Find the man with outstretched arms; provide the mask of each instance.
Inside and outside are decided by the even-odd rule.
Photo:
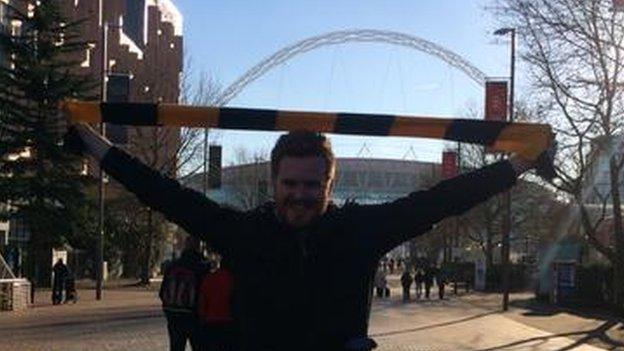
[[[520,174],[533,167],[533,163],[515,157],[442,182],[427,190],[414,192],[393,202],[374,205],[349,204],[339,208],[330,202],[336,170],[335,160],[329,141],[322,134],[310,132],[290,132],[280,137],[271,153],[271,171],[274,200],[255,209],[244,212],[226,208],[164,176],[112,145],[86,125],[76,125],[73,133],[79,136],[85,150],[99,161],[105,171],[132,192],[145,204],[162,213],[189,233],[207,241],[221,253],[230,258],[238,290],[236,305],[241,350],[371,350],[376,344],[367,337],[372,281],[379,259],[389,250],[405,241],[430,230],[434,224],[449,216],[458,215],[493,196],[511,188]]]

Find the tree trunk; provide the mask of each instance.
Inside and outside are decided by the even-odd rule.
[[[623,294],[624,282],[624,259],[621,259],[621,257],[618,257],[617,261],[613,263],[613,302],[615,306],[620,312],[624,312],[624,298]]]
[[[493,266],[493,247],[492,234],[491,230],[487,227],[486,233],[485,254],[486,265],[486,269],[491,269]]]
[[[613,238],[615,253],[615,259],[611,263],[613,267],[614,277],[614,284],[613,289],[614,299],[614,303],[619,309],[624,309],[624,266],[622,258],[624,254],[624,237],[622,221],[621,202],[619,187],[620,168],[617,165],[617,161],[615,156],[612,156],[610,160],[611,191],[613,207]]]
[[[154,231],[153,220],[153,211],[150,207],[148,210],[148,223],[147,228],[148,232],[146,238],[146,244],[145,251],[143,259],[144,259],[143,264],[141,279],[140,283],[144,285],[149,285],[151,276],[151,261]]]

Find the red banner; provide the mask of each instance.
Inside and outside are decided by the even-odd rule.
[[[457,162],[457,153],[454,151],[444,151],[442,157],[442,178],[447,179],[457,176],[458,171]]]
[[[507,81],[487,81],[485,89],[485,120],[498,121],[506,121],[508,113],[507,98]]]
[[[612,5],[613,3],[613,9],[617,11],[621,11],[624,10],[624,0],[613,0]]]

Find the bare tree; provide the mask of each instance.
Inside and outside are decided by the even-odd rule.
[[[513,240],[524,240],[524,252],[528,255],[531,247],[542,237],[549,234],[550,223],[549,211],[556,205],[555,193],[538,183],[524,179],[520,179],[515,187],[511,190],[512,202],[512,218]],[[476,244],[483,252],[487,267],[492,267],[495,249],[501,242],[502,217],[504,213],[504,206],[501,196],[496,196],[475,207],[465,214],[459,217],[461,236]],[[462,163],[466,169],[473,169],[480,168],[492,162],[498,156],[487,152],[484,147],[473,145],[463,145],[461,155]]]
[[[233,193],[240,208],[246,210],[254,208],[268,200],[269,186],[269,168],[268,164],[269,156],[267,150],[260,150],[252,152],[244,148],[236,149],[235,164],[230,167],[231,175],[227,182]]]
[[[611,262],[614,270],[615,305],[624,307],[624,233],[622,225],[621,198],[622,168],[624,160],[621,153],[623,112],[622,79],[624,48],[624,14],[613,7],[613,0],[496,0],[495,11],[505,24],[517,28],[522,44],[522,56],[528,65],[531,74],[533,105],[533,118],[551,123],[556,131],[560,149],[557,165],[558,178],[554,184],[569,200],[577,204],[585,237],[592,246]],[[591,211],[588,201],[596,191],[595,181],[600,159],[605,160],[607,184],[602,211]],[[595,232],[607,215],[613,218],[612,242],[608,243],[599,240]]]
[[[205,156],[203,137],[203,130],[195,128],[155,127],[146,127],[144,128],[134,128],[129,131],[131,136],[125,146],[133,154],[139,158],[149,167],[175,179],[184,174],[191,174],[196,172],[202,167]],[[153,268],[162,254],[163,244],[169,232],[165,219],[159,214],[148,208],[147,210],[137,209],[137,213],[128,213],[127,216],[137,216],[146,215],[145,225],[142,231],[139,248],[139,256],[142,263],[140,273],[141,283],[148,284]],[[182,78],[181,103],[202,106],[211,105],[221,89],[220,84],[213,78],[203,73],[195,84],[191,84],[188,71]]]

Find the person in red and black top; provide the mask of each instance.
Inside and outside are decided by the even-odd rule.
[[[340,208],[330,202],[336,173],[335,159],[327,138],[322,134],[304,131],[287,133],[280,137],[271,154],[271,174],[274,200],[250,211],[240,211],[228,209],[148,167],[104,139],[87,125],[77,125],[75,130],[87,151],[98,160],[105,171],[132,192],[145,204],[160,212],[191,234],[203,238],[219,252],[230,259],[237,288],[236,301],[239,311],[236,317],[241,349],[254,351],[313,350],[335,351],[372,349],[377,344],[367,336],[371,301],[371,286],[377,263],[386,252],[405,241],[429,231],[434,224],[447,217],[458,215],[514,185],[519,174],[533,167],[534,163],[516,158],[496,163],[442,182],[428,190],[416,191],[389,203],[369,205],[348,204]]]
[[[185,247],[180,257],[169,264],[165,270],[159,294],[167,321],[167,325],[171,351],[184,351],[188,339],[193,350],[206,350],[202,346],[201,331],[197,313],[200,284],[204,275],[210,271],[209,266],[202,256],[199,239],[192,237],[188,237],[185,243]]]
[[[237,350],[235,324],[235,311],[234,301],[235,285],[234,278],[229,264],[226,259],[222,258],[217,269],[205,275],[202,280],[199,288],[198,315],[201,331],[203,349],[213,351],[230,351]]]

